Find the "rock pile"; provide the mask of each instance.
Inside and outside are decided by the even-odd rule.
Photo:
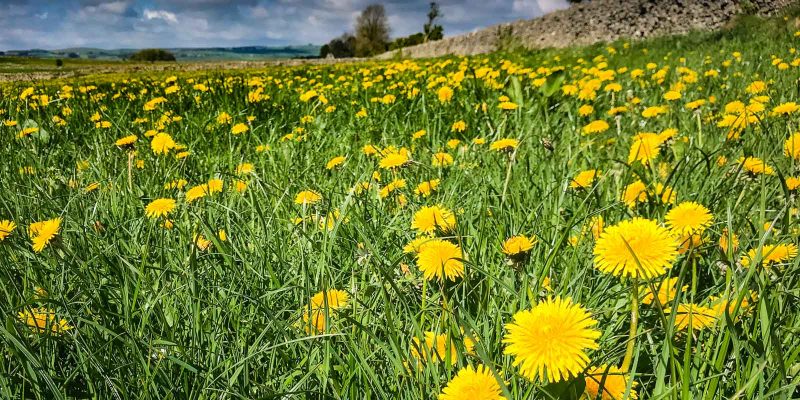
[[[583,45],[625,38],[639,39],[656,36],[685,33],[696,30],[711,30],[718,29],[742,13],[751,13],[763,16],[773,15],[797,1],[793,0],[596,0],[574,5],[567,9],[558,11],[532,20],[522,20],[490,27],[477,31],[382,54],[379,58],[391,58],[400,55],[413,58],[433,57],[451,54],[458,55],[480,54],[497,50],[509,42],[529,48],[563,47],[573,45]]]

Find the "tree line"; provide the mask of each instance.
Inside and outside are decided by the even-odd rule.
[[[391,50],[415,45],[443,38],[443,27],[435,22],[442,16],[438,2],[432,1],[427,16],[427,20],[423,25],[423,30],[411,35],[390,40],[390,29],[385,9],[382,4],[373,4],[366,7],[356,20],[353,33],[346,32],[321,47],[320,52],[320,57],[332,56],[336,58],[357,57],[370,57]]]

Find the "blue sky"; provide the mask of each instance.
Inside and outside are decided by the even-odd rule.
[[[366,5],[381,1],[371,0],[54,0],[0,0],[0,50],[40,48],[57,49],[72,47],[129,48],[160,47],[191,47],[265,45],[320,44],[351,29],[356,16]],[[440,4],[443,14],[441,22],[445,29],[445,35],[452,35],[503,22],[535,17],[566,6],[566,0],[441,0]],[[380,2],[385,5],[394,37],[420,31],[428,8],[428,0],[388,0]]]

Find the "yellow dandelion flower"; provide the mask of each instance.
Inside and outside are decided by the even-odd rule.
[[[513,316],[513,321],[505,326],[507,332],[503,340],[506,346],[504,353],[514,357],[513,365],[520,368],[520,373],[531,381],[547,379],[548,383],[571,379],[584,371],[589,362],[589,358],[585,351],[599,348],[596,341],[600,336],[600,331],[594,328],[597,323],[583,307],[572,303],[570,298],[562,299],[557,297],[548,299],[539,303],[531,309],[518,312]]]
[[[616,225],[606,228],[597,241],[593,251],[595,268],[614,275],[650,279],[663,275],[671,266],[677,255],[677,243],[674,237],[667,229],[660,226],[654,221],[641,218],[635,218],[630,220],[623,221]]]
[[[115,141],[115,145],[118,147],[123,148],[128,148],[133,146],[138,139],[136,135],[130,135],[123,137]]]
[[[673,232],[680,235],[691,234],[701,234],[706,228],[710,226],[713,221],[713,216],[707,208],[702,205],[695,202],[683,202],[669,211],[665,217],[666,224]]]
[[[460,370],[452,380],[448,383],[439,396],[437,400],[505,400],[498,381],[489,369],[480,364],[476,369],[469,365]]]
[[[40,334],[48,333],[55,334],[62,334],[73,328],[65,319],[58,319],[54,311],[45,307],[40,307],[38,308],[26,309],[18,313],[18,319],[31,329]]]
[[[755,260],[760,256],[762,265],[768,267],[773,264],[789,262],[798,255],[798,247],[794,244],[780,244],[776,245],[766,244],[762,246],[761,251],[758,251],[758,248],[750,249],[747,254],[740,259],[740,264],[745,267],[750,267]]]
[[[768,165],[762,160],[758,158],[754,157],[739,157],[738,163],[741,165],[743,170],[754,175],[764,174],[765,175],[774,175],[774,171],[772,167]]]
[[[414,214],[411,225],[411,228],[416,230],[421,233],[431,234],[437,231],[449,232],[455,228],[456,224],[456,219],[454,214],[446,208],[440,205],[433,206],[424,206]]]
[[[662,306],[669,305],[679,292],[685,292],[689,285],[684,285],[678,290],[677,285],[679,278],[675,277],[673,278],[669,278],[657,283],[653,283],[657,291],[658,292],[654,294],[649,284],[645,289],[645,293],[642,299],[642,303],[647,305],[656,304],[654,299],[658,298],[658,303]]]
[[[490,146],[490,150],[499,151],[507,151],[505,152],[511,151],[517,148],[520,142],[516,139],[510,138],[503,138],[505,139],[500,139],[491,143]]]
[[[439,152],[432,155],[432,166],[437,167],[445,167],[449,166],[453,164],[454,160],[453,156],[447,153],[443,152]]]
[[[606,121],[600,120],[596,120],[591,122],[584,126],[581,131],[583,135],[585,135],[605,132],[609,129],[609,125]]]
[[[295,204],[304,205],[310,205],[316,203],[322,199],[322,196],[318,193],[314,191],[310,190],[306,190],[299,192],[296,196],[294,200]]]
[[[525,236],[520,235],[518,236],[514,236],[506,239],[502,245],[502,251],[505,255],[510,256],[514,256],[522,254],[527,253],[533,248],[535,241]]]
[[[423,362],[431,361],[433,363],[438,363],[448,359],[450,360],[450,364],[453,365],[457,362],[458,356],[457,350],[455,346],[455,342],[445,334],[437,334],[433,332],[427,331],[424,334],[424,342],[418,338],[414,337],[411,344],[410,353],[415,360]]]
[[[345,162],[346,158],[345,156],[338,156],[333,158],[327,162],[325,167],[327,170],[331,170],[336,167],[343,164]]]
[[[711,308],[692,303],[678,305],[676,311],[670,308],[665,310],[667,315],[675,314],[674,326],[679,331],[685,330],[691,325],[692,330],[703,330],[714,326],[717,321],[717,314]]]
[[[790,136],[784,143],[784,154],[789,157],[793,158],[796,160],[800,161],[800,131]]]
[[[416,187],[415,192],[416,194],[423,197],[429,197],[433,192],[437,190],[437,189],[440,184],[440,179],[435,179],[421,183]]]
[[[590,188],[594,182],[600,175],[601,171],[594,169],[587,170],[581,171],[570,181],[570,188],[574,189],[583,188]]]
[[[169,198],[160,198],[150,202],[145,209],[147,217],[152,218],[164,217],[173,212],[176,206],[176,200]]]
[[[349,301],[349,294],[343,290],[333,289],[334,290],[322,291],[317,293],[310,298],[309,302],[311,309],[317,309],[328,308],[334,310],[338,310],[346,307]]]
[[[162,132],[155,135],[151,141],[151,148],[154,154],[166,154],[172,149],[176,147],[176,143],[170,135]]]
[[[231,129],[231,133],[234,135],[238,135],[247,132],[249,129],[248,125],[244,123],[236,123]]]
[[[391,152],[387,152],[381,159],[379,163],[380,168],[385,169],[393,169],[402,167],[409,163],[409,156],[408,152],[404,149],[399,149],[401,150]]]
[[[1,221],[0,222],[0,241],[2,241],[6,239],[16,228],[16,224],[12,221],[8,220],[3,220]]]
[[[417,259],[417,266],[423,273],[425,279],[430,280],[436,279],[440,281],[447,279],[453,281],[464,275],[463,255],[461,248],[450,242],[439,239],[433,239],[420,247]]]
[[[596,400],[596,399],[607,400],[638,399],[638,393],[633,389],[636,385],[636,382],[632,382],[630,391],[628,392],[629,375],[617,367],[603,364],[596,367],[591,368],[584,374],[585,384],[585,394],[587,399]],[[627,391],[628,397],[625,396]]]
[[[32,223],[29,227],[28,233],[32,241],[32,247],[35,252],[41,252],[53,238],[57,236],[59,232],[62,219],[60,218],[55,218],[49,220]]]

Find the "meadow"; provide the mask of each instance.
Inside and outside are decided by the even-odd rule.
[[[795,12],[768,21],[748,17],[720,32],[556,50],[508,51],[479,56],[276,67],[248,70],[96,74],[68,80],[3,83],[0,92],[0,398],[203,399],[652,399],[797,398],[800,394],[800,324],[798,243],[800,170],[800,41]]]

